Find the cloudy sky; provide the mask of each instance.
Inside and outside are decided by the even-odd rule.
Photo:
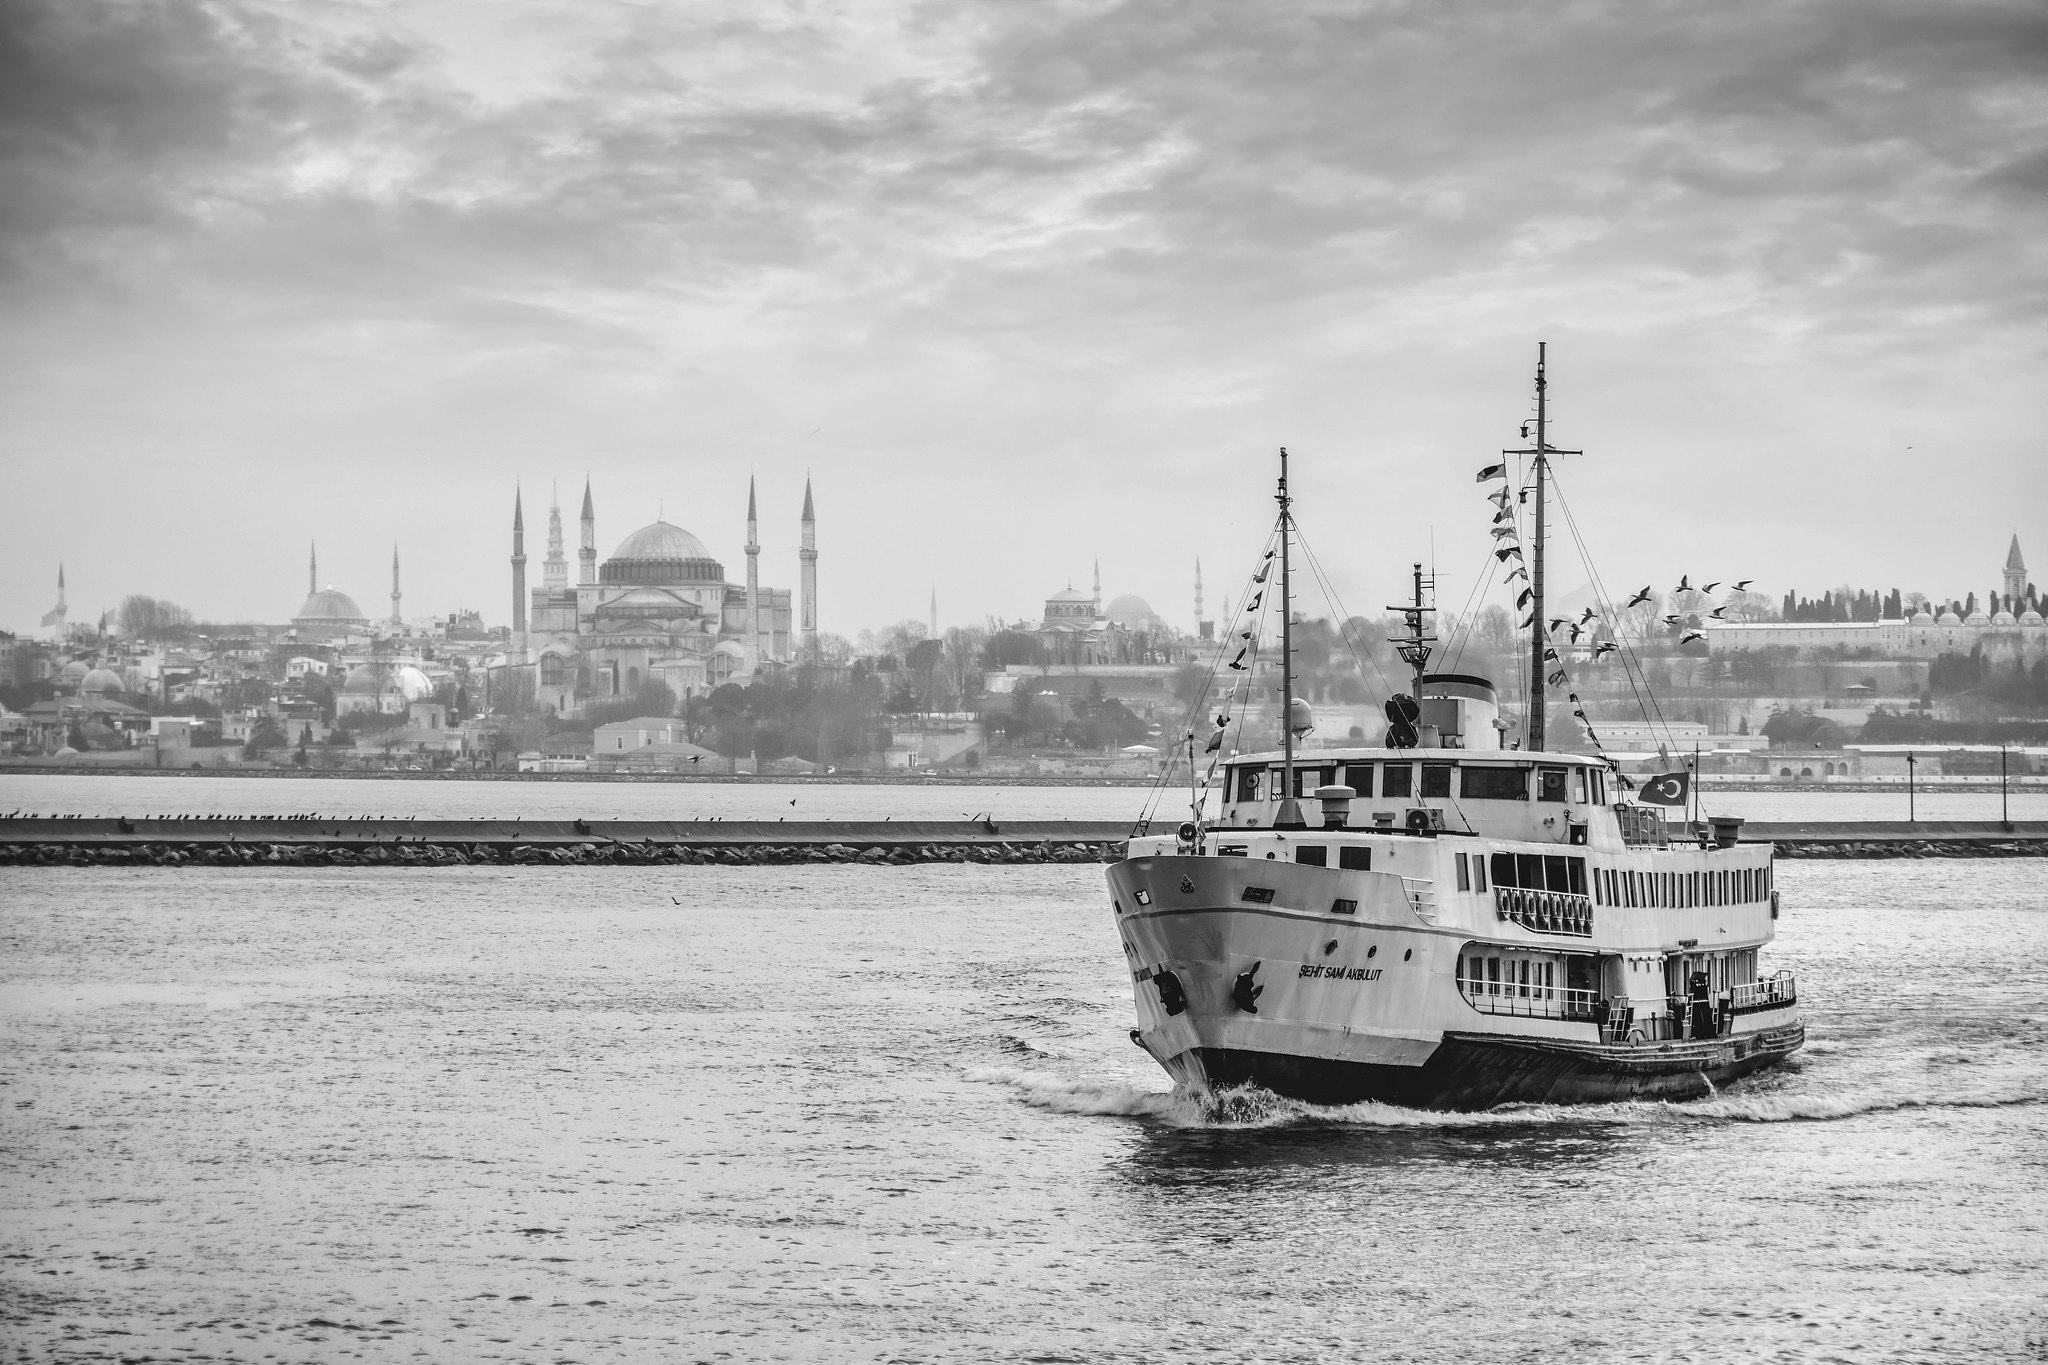
[[[1865,585],[1984,593],[2015,530],[2048,581],[2048,8],[2033,2],[1501,3],[614,3],[610,0],[13,0],[0,13],[0,627],[33,630],[65,562],[75,616],[148,591],[215,618],[287,619],[303,595],[309,539],[328,579],[381,615],[393,542],[404,552],[408,615],[470,606],[507,620],[511,493],[523,481],[535,578],[553,483],[570,509],[592,478],[602,552],[659,512],[696,532],[737,576],[747,478],[760,480],[766,582],[791,586],[804,475],[817,482],[824,628],[844,632],[922,613],[936,583],[943,623],[1025,615],[1100,558],[1106,592],[1136,591],[1184,623],[1198,553],[1215,600],[1257,554],[1277,446],[1294,451],[1304,527],[1353,611],[1392,602],[1411,559],[1437,563],[1447,600],[1463,601],[1487,544],[1476,471],[1526,421],[1536,340],[1551,343],[1553,407],[1565,495],[1609,586],[1749,576],[1764,590]]]

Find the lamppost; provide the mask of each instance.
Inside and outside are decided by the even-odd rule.
[[[2011,833],[2007,786],[2007,745],[2001,741],[2000,750],[2001,764],[2000,768],[2001,786],[2001,822],[2006,832]]]
[[[1910,750],[1906,758],[1908,770],[1909,823],[1916,823],[1914,804],[1915,800],[1914,782],[1916,761],[1916,755]]]

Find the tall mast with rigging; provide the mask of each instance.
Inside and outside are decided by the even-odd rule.
[[[1280,450],[1280,474],[1276,499],[1279,506],[1282,679],[1281,713],[1283,736],[1283,803],[1294,799],[1293,681],[1291,635],[1291,571],[1290,567],[1291,507],[1287,472],[1288,452],[1283,446]]]
[[[1546,743],[1545,684],[1545,530],[1547,453],[1547,400],[1546,355],[1547,343],[1539,341],[1539,357],[1535,381],[1537,405],[1535,451],[1534,457],[1535,503],[1531,569],[1531,584],[1533,612],[1528,720],[1528,746],[1533,751],[1542,752]]]

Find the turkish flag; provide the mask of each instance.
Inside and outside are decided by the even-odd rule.
[[[1689,795],[1690,772],[1678,772],[1658,775],[1645,781],[1639,792],[1639,801],[1646,803],[1673,806],[1685,806]]]

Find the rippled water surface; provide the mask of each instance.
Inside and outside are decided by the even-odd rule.
[[[1442,1116],[1374,1107],[1319,1111],[1243,1095],[1212,1111],[1178,1099],[1128,1040],[1129,988],[1094,867],[0,870],[4,1353],[25,1358],[619,1360],[2028,1359],[2048,1351],[2048,862],[1786,863],[1777,961],[1802,975],[1812,1043],[1795,1061],[1705,1102]]]

